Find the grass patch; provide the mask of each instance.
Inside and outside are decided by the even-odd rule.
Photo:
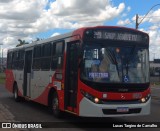
[[[160,85],[160,82],[151,82],[152,85]]]
[[[4,84],[5,82],[5,73],[0,73],[0,84]]]

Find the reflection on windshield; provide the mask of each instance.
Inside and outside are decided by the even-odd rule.
[[[110,83],[110,82],[114,83],[118,83],[122,82],[127,83],[144,83],[149,82],[149,67],[148,56],[148,52],[147,48],[142,48],[134,46],[130,47],[103,47],[97,46],[93,47],[89,46],[86,46],[84,50],[83,61],[82,67],[81,70],[81,78],[90,81],[97,82]]]

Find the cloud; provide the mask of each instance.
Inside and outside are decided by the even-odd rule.
[[[122,13],[125,7],[125,5],[124,3],[120,3],[118,7],[113,7],[110,2],[109,0],[86,0],[88,1],[84,0],[79,1],[75,0],[67,0],[69,1],[61,0],[56,0],[56,1],[51,3],[50,5],[50,9],[47,10],[41,18],[37,20],[36,25],[37,26],[42,29],[45,30],[39,23],[44,23],[45,25],[49,25],[49,27],[56,28],[62,28],[73,29],[78,28],[84,26],[89,26],[102,25],[104,22],[115,18]],[[46,23],[46,19],[50,21],[52,22],[50,24]]]
[[[35,30],[33,26],[33,25],[40,16],[40,15],[43,11],[44,6],[46,2],[45,0],[41,0],[40,2],[31,0],[26,0],[28,1],[22,0],[16,0],[12,1],[8,1],[5,3],[1,3],[0,8],[1,12],[0,13],[0,21],[1,19],[0,28],[1,28],[0,33],[3,38],[1,38],[1,42],[2,41],[7,37],[11,37],[15,39],[26,37],[30,35],[27,31],[32,29]],[[9,42],[8,40],[8,44],[10,44]],[[38,33],[38,30],[37,31]],[[14,44],[14,41],[13,42]]]
[[[147,32],[149,34],[150,40],[150,47],[149,45],[150,51],[150,58],[153,59],[154,57],[154,54],[156,57],[154,58],[158,58],[159,58],[160,54],[160,16],[159,18],[160,13],[160,9],[158,9],[154,11],[152,9],[149,13],[149,14],[146,15],[148,16],[142,15],[144,16],[139,16],[139,23],[143,18],[143,20],[140,25],[139,27],[141,27],[141,25],[146,23],[150,24],[147,29],[143,29],[143,31]],[[155,54],[156,53],[156,56]]]
[[[57,32],[58,33],[53,33],[51,36],[51,37],[56,36],[61,34]]]
[[[127,8],[128,13],[131,9],[131,7],[129,5]]]
[[[124,20],[123,22],[123,20],[119,20],[117,23],[117,25],[124,26],[130,24],[132,22],[128,19]]]
[[[18,40],[13,37],[7,36],[9,37],[4,38],[3,41],[3,45],[13,45],[13,43],[16,44],[14,43],[18,43]]]
[[[16,46],[18,42],[17,40],[20,39],[28,40],[29,41],[33,40],[31,37],[36,35],[37,33],[44,32],[54,29],[75,29],[84,26],[88,26],[103,25],[103,23],[107,21],[115,18],[121,14],[122,14],[125,8],[125,4],[121,3],[117,6],[113,6],[113,5],[110,0],[78,0],[80,1],[74,0],[58,0],[54,1],[46,0],[0,0],[0,11],[1,9],[0,16],[0,40],[4,43],[3,48],[7,48],[7,46]]]
[[[45,4],[46,3],[45,0],[40,0],[42,1],[38,2],[31,0],[26,0],[28,1],[22,0],[12,0],[14,1],[9,1],[9,3],[1,3],[0,10],[1,10],[0,15],[0,19],[4,19],[19,20],[33,20],[33,18],[35,19],[39,17],[41,11],[42,11]]]
[[[13,1],[11,0],[0,0],[0,3],[7,3]]]
[[[30,34],[31,35],[33,34],[31,33],[26,32],[29,30],[35,30],[38,32],[38,28],[37,31],[33,26],[33,25],[40,17],[44,10],[45,5],[47,4],[47,0],[36,1],[30,0],[1,0],[0,3],[0,11],[1,9],[0,16],[0,39],[3,43],[3,48],[7,48],[7,46],[13,46],[17,45],[18,41],[16,40],[20,38],[22,39],[26,39],[29,38]]]
[[[150,28],[146,30],[144,29],[140,29],[140,30],[145,32],[148,33],[148,34],[150,38],[149,45],[150,55],[150,59],[153,60],[155,58],[159,58],[160,54],[160,30],[157,26],[154,26],[150,27]]]

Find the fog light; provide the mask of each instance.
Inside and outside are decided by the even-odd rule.
[[[142,98],[141,101],[143,103],[147,100],[144,98]]]
[[[95,103],[99,103],[99,99],[98,98],[94,98],[94,101]]]

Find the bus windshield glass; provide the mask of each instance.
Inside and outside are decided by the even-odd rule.
[[[93,82],[104,83],[145,83],[149,82],[149,60],[148,55],[149,57],[148,51],[148,47],[130,46],[106,46],[94,44],[90,45],[86,45],[84,48],[83,53],[83,58],[81,66],[81,79],[84,80]]]

